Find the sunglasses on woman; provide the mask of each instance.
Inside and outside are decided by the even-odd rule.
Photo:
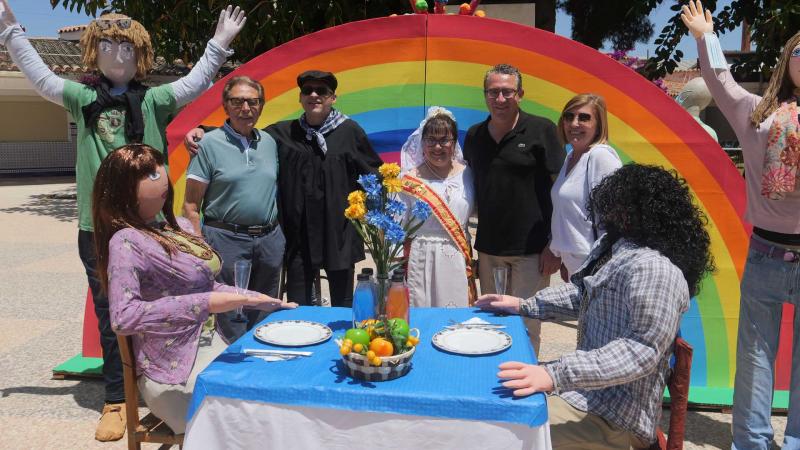
[[[578,113],[577,116],[579,122],[584,123],[590,122],[592,119],[592,115],[588,113]],[[568,111],[562,114],[564,121],[569,122],[573,122],[577,114]]]

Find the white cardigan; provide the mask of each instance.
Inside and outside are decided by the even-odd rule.
[[[595,239],[591,220],[586,207],[590,192],[603,178],[623,165],[614,148],[604,144],[597,144],[584,153],[569,173],[565,173],[567,169],[568,154],[551,191],[553,210],[551,226],[552,237],[549,249],[557,256],[561,257],[570,274],[574,273],[580,266],[588,254]],[[603,232],[598,229],[598,237]]]

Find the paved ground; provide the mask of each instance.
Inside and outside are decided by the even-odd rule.
[[[51,380],[51,368],[80,352],[82,319],[86,282],[77,251],[76,204],[68,195],[74,193],[74,180],[70,178],[0,178],[0,260],[5,261],[5,275],[0,278],[0,389],[0,449],[51,449],[126,448],[125,440],[104,445],[93,440],[94,427],[102,406],[102,386],[99,381]],[[729,448],[730,414],[690,411],[687,427],[686,449]],[[542,359],[551,359],[574,348],[575,336],[574,325],[544,324]],[[786,417],[773,417],[773,424],[777,432],[776,440],[781,443]]]

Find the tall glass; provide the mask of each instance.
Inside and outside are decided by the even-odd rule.
[[[495,293],[501,295],[505,295],[507,286],[507,275],[508,271],[506,266],[502,266],[493,268],[493,272],[495,287]]]
[[[246,289],[248,288],[251,270],[251,261],[247,260],[239,260],[234,263],[234,281],[237,294],[246,295]],[[235,322],[245,322],[246,318],[243,314],[243,307],[236,307],[236,315],[234,319],[231,319]]]

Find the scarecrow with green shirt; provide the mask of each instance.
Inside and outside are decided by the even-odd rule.
[[[30,44],[6,0],[0,0],[0,43],[6,47],[13,61],[42,97],[67,109],[78,127],[76,176],[79,219],[78,247],[92,293],[99,326],[104,363],[105,403],[95,436],[100,441],[119,440],[124,434],[126,421],[124,405],[124,390],[122,366],[116,336],[110,326],[108,297],[101,290],[97,276],[94,237],[91,213],[91,194],[95,176],[102,160],[116,148],[129,143],[143,143],[167,152],[166,127],[177,110],[202,94],[211,83],[219,68],[233,52],[228,47],[245,23],[244,11],[230,6],[222,10],[213,38],[209,41],[202,57],[185,77],[171,83],[151,88],[141,84],[155,61],[149,34],[139,22],[120,14],[105,14],[90,23],[80,40],[84,65],[99,72],[96,82],[85,84],[61,78],[51,71]]]

